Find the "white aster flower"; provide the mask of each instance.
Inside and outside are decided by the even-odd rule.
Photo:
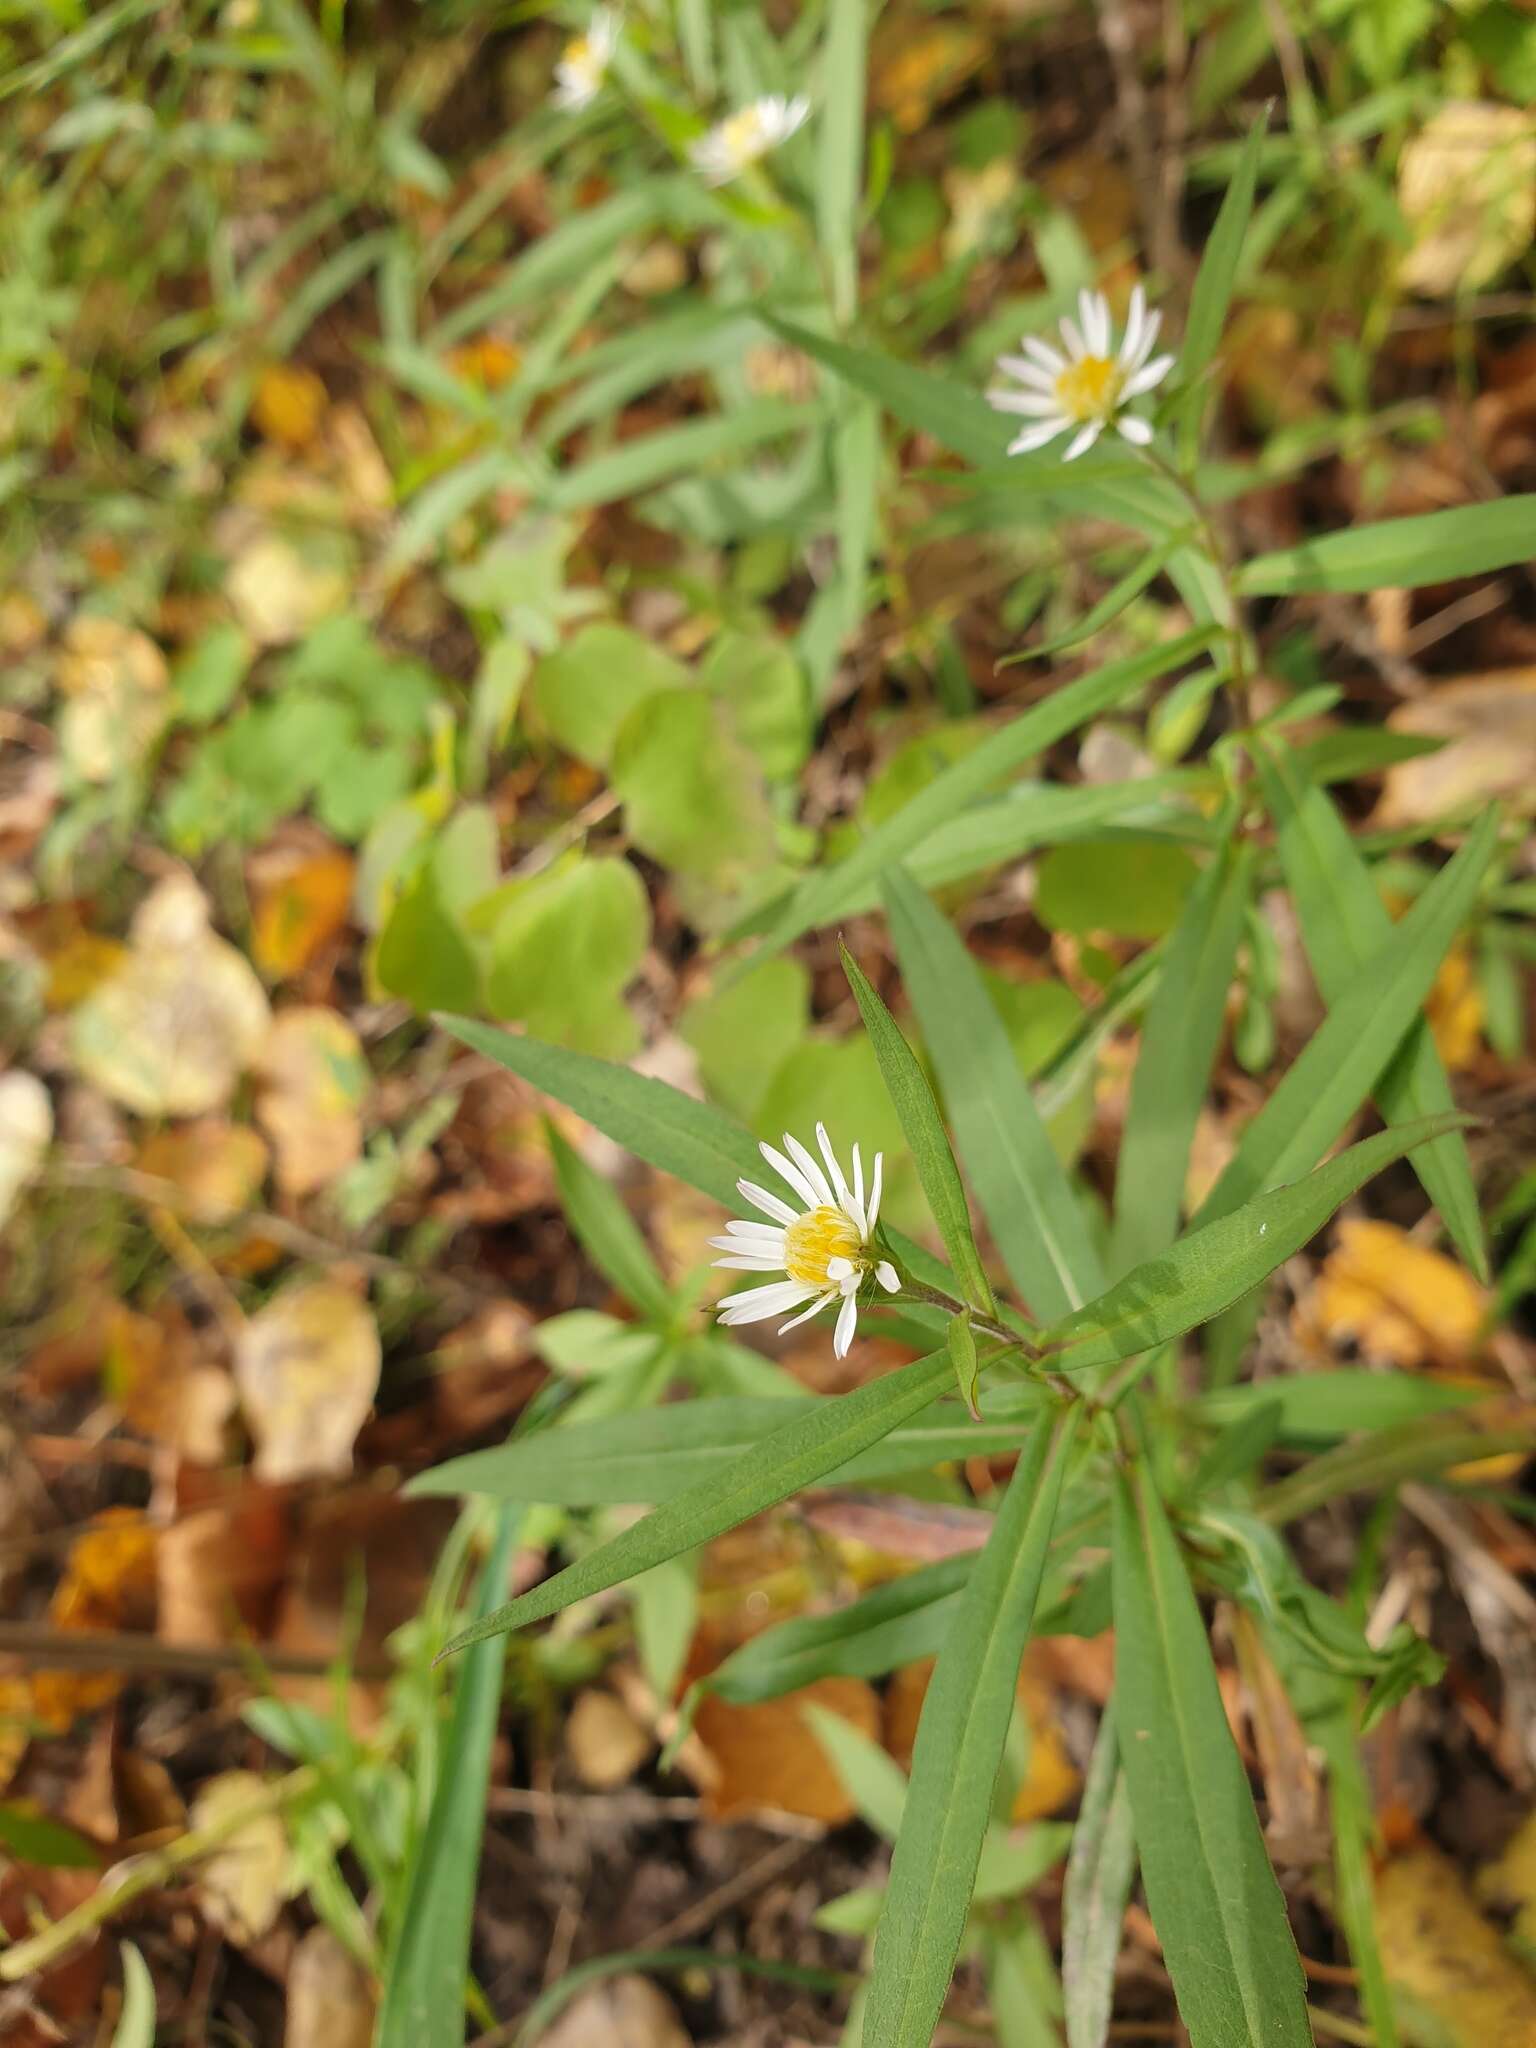
[[[832,1149],[824,1124],[815,1130],[825,1169],[804,1146],[786,1133],[783,1154],[764,1142],[761,1153],[794,1194],[797,1207],[749,1180],[737,1182],[742,1195],[772,1222],[732,1221],[725,1235],[709,1241],[729,1255],[715,1261],[718,1267],[751,1272],[783,1272],[787,1278],[725,1296],[718,1305],[721,1323],[746,1324],[800,1310],[781,1326],[781,1334],[839,1299],[841,1303],[834,1334],[835,1355],[846,1356],[854,1336],[859,1289],[870,1275],[886,1292],[895,1293],[901,1283],[892,1264],[875,1256],[874,1239],[882,1186],[882,1154],[875,1154],[868,1204],[859,1147],[854,1145],[851,1188]]]
[[[711,185],[728,182],[795,133],[809,116],[809,100],[802,95],[791,99],[778,94],[759,98],[722,120],[690,145],[690,159]]]
[[[587,30],[567,43],[555,68],[556,83],[552,96],[554,103],[565,110],[576,111],[590,104],[601,88],[619,39],[619,18],[612,8],[600,7],[593,12]]]
[[[989,403],[1000,411],[1021,415],[1034,421],[1009,444],[1008,454],[1030,453],[1065,432],[1077,429],[1062,458],[1071,461],[1091,447],[1106,427],[1112,425],[1127,441],[1143,446],[1153,439],[1149,423],[1124,409],[1128,402],[1152,390],[1174,365],[1174,354],[1151,357],[1162,315],[1148,312],[1140,283],[1134,288],[1127,327],[1118,352],[1113,351],[1113,327],[1108,304],[1102,293],[1082,291],[1079,298],[1079,323],[1063,318],[1060,331],[1066,354],[1033,336],[1023,338],[1024,356],[1001,355],[997,367],[1026,388],[994,388],[987,393]]]

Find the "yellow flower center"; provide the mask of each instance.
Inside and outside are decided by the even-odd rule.
[[[1113,409],[1119,394],[1122,378],[1118,364],[1111,358],[1088,356],[1070,364],[1055,379],[1054,394],[1063,414],[1077,422],[1106,418]]]
[[[721,140],[731,159],[740,166],[750,162],[762,151],[761,121],[756,107],[747,107],[726,119],[721,128]]]
[[[825,1288],[830,1285],[827,1270],[829,1260],[840,1257],[861,1265],[862,1242],[854,1224],[839,1208],[822,1205],[801,1215],[785,1229],[785,1269],[790,1279],[803,1286]]]

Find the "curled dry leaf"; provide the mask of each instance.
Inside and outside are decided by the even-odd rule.
[[[362,1145],[361,1107],[366,1094],[369,1073],[356,1032],[338,1012],[320,1006],[284,1010],[275,1019],[258,1063],[265,1084],[256,1113],[273,1142],[277,1183],[287,1195],[302,1196],[329,1183],[359,1156]]]
[[[1408,290],[1435,298],[1483,288],[1526,251],[1536,231],[1536,118],[1516,106],[1483,101],[1455,101],[1442,106],[1402,151],[1398,169],[1398,201],[1414,241],[1399,266],[1399,283]]]
[[[1393,765],[1386,774],[1376,819],[1383,827],[1429,822],[1494,797],[1528,812],[1536,807],[1536,667],[1528,666],[1493,674],[1456,679],[1393,711],[1387,723],[1392,730],[1445,740],[1438,752]]]
[[[29,1184],[39,1170],[53,1134],[53,1116],[49,1092],[35,1076],[16,1068],[0,1075],[0,1227],[6,1222],[22,1190]]]
[[[268,1782],[256,1773],[231,1770],[204,1783],[193,1804],[190,1817],[193,1831],[216,1828],[248,1811],[251,1817],[198,1865],[204,1915],[238,1945],[249,1945],[270,1931],[286,1898],[291,1895],[293,1863],[286,1833],[279,1815],[262,1804]]]
[[[132,925],[128,958],[73,1013],[72,1043],[75,1062],[82,1075],[111,1099],[145,1116],[202,1114],[224,1105],[268,1034],[271,1013],[263,987],[242,955],[210,931],[207,901],[190,877],[177,875],[160,884],[140,908]]]
[[[74,774],[91,783],[108,783],[135,767],[157,739],[169,716],[168,669],[160,649],[145,634],[107,617],[86,615],[71,621],[57,664],[56,681],[65,699],[58,726],[60,750]]]
[[[144,1174],[174,1183],[188,1199],[187,1215],[195,1222],[214,1226],[235,1219],[256,1205],[268,1165],[268,1147],[254,1129],[212,1117],[152,1132],[139,1150],[137,1165]]]
[[[272,1484],[348,1473],[353,1443],[371,1407],[378,1385],[382,1354],[377,1328],[367,1304],[334,1280],[295,1286],[275,1297],[246,1324],[235,1353],[235,1377],[244,1413],[256,1446],[256,1477]]]

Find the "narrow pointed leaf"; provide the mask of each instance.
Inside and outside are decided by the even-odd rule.
[[[910,1787],[876,1940],[864,2038],[885,2048],[927,2048],[939,2019],[964,1928],[991,1810],[994,1784],[1016,1698],[1019,1664],[1030,1633],[1064,1471],[1080,1410],[1074,1404],[1048,1428],[1041,1424],[1014,1472],[986,1548],[973,1566],[926,1696],[915,1745]]]
[[[1117,1720],[1146,1894],[1192,2048],[1313,2048],[1302,1973],[1281,1893],[1265,1850],[1245,1771],[1231,1736],[1202,1620],[1175,1539],[1144,1469],[1132,1484],[1121,1474],[1115,1479],[1113,1545]]]
[[[1110,1270],[1118,1274],[1167,1247],[1177,1234],[1191,1147],[1221,1035],[1252,878],[1252,853],[1243,843],[1231,842],[1209,866],[1187,898],[1144,1022],[1117,1169]]]
[[[885,907],[906,986],[934,1062],[968,1174],[1002,1260],[1019,1293],[1039,1317],[1063,1316],[1102,1289],[1104,1275],[1080,1204],[1058,1159],[1007,1035],[965,945],[923,891],[899,868],[884,877]]]
[[[1536,1442],[1536,1410],[1529,1402],[1495,1402],[1468,1414],[1426,1416],[1396,1424],[1323,1453],[1263,1491],[1256,1510],[1276,1527],[1291,1521],[1330,1501],[1354,1493],[1380,1494],[1406,1480],[1431,1477],[1455,1466],[1512,1451],[1529,1451]]]
[[[1188,390],[1179,407],[1180,454],[1187,466],[1197,453],[1201,425],[1209,398],[1205,375],[1216,355],[1227,317],[1253,207],[1260,157],[1268,125],[1267,108],[1249,131],[1208,240],[1193,287],[1183,341],[1179,351],[1177,374]]]
[[[1426,888],[1399,924],[1351,977],[1324,1022],[1242,1135],[1236,1152],[1199,1211],[1196,1224],[1226,1215],[1259,1190],[1305,1174],[1339,1137],[1414,1024],[1448,949],[1465,922],[1497,843],[1497,812],[1489,809],[1453,859]]]
[[[637,1224],[610,1182],[588,1165],[552,1124],[546,1128],[563,1205],[573,1229],[595,1264],[630,1304],[652,1318],[665,1318],[671,1311],[671,1295]]]
[[[1303,774],[1295,753],[1272,734],[1255,745],[1252,756],[1275,828],[1279,860],[1296,907],[1302,941],[1322,995],[1330,1005],[1341,998],[1351,978],[1391,937],[1392,922],[1367,866],[1329,796]],[[1412,1154],[1413,1166],[1463,1257],[1482,1280],[1489,1278],[1486,1245],[1465,1138],[1452,1133]],[[1446,1112],[1454,1107],[1451,1088],[1426,1019],[1420,1017],[1374,1085],[1373,1096],[1385,1121],[1399,1123]]]
[[[1096,1300],[1062,1321],[1037,1332],[1034,1342],[1053,1355],[1049,1362],[1058,1369],[1076,1371],[1126,1358],[1168,1341],[1205,1322],[1248,1291],[1306,1243],[1365,1181],[1408,1151],[1464,1119],[1432,1119],[1421,1125],[1400,1127],[1362,1141],[1296,1183],[1256,1197],[1237,1211],[1187,1233],[1167,1252],[1137,1267]]]
[[[863,152],[868,7],[867,0],[830,0],[820,109],[816,209],[819,244],[828,267],[834,316],[845,325],[856,309],[858,281],[858,223]]]
[[[1536,494],[1524,494],[1430,513],[1357,526],[1252,559],[1236,573],[1239,591],[1251,596],[1317,591],[1359,591],[1438,584],[1529,562],[1536,525]]]
[[[928,1405],[948,1381],[951,1369],[946,1348],[788,1422],[715,1474],[685,1491],[597,1550],[461,1633],[441,1654],[450,1655],[484,1639],[528,1625],[712,1539],[844,1465]]]
[[[1086,1779],[1067,1864],[1064,1887],[1062,1976],[1068,2048],[1104,2048],[1112,2010],[1115,1968],[1121,1945],[1122,1926],[1137,1863],[1129,1798],[1119,1752],[1112,1702],[1102,1717]]]
[[[841,960],[914,1160],[925,1196],[965,1299],[992,1314],[995,1300],[975,1246],[965,1194],[938,1108],[923,1070],[880,996],[844,946]]]
[[[1105,666],[1060,687],[1011,722],[994,731],[967,755],[947,767],[897,811],[869,829],[857,847],[842,861],[811,876],[797,891],[752,956],[756,960],[791,943],[805,931],[823,924],[936,829],[981,798],[1058,739],[1134,695],[1151,682],[1199,656],[1218,636],[1215,627],[1203,626],[1148,651]]]
[[[154,2048],[156,2025],[156,1996],[152,1976],[139,1950],[130,1943],[121,1943],[120,1947],[123,1981],[122,2007],[109,2048]]]

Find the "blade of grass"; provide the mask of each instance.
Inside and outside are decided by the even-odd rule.
[[[1144,1021],[1117,1168],[1109,1268],[1117,1276],[1164,1249],[1176,1238],[1192,1142],[1225,1022],[1226,997],[1232,981],[1252,883],[1253,855],[1245,844],[1232,840],[1206,869],[1185,903]]]
[[[487,1638],[521,1628],[710,1540],[842,1466],[928,1405],[950,1378],[948,1347],[850,1393],[825,1402],[770,1434],[721,1471],[653,1511],[640,1522],[536,1588],[459,1633],[441,1654],[447,1657]]]
[[[1112,2010],[1115,1971],[1125,1911],[1136,1869],[1136,1852],[1128,1793],[1119,1755],[1112,1701],[1101,1719],[1073,1833],[1064,1884],[1062,1975],[1068,2048],[1104,2048]]]
[[[897,867],[882,878],[888,919],[907,989],[931,1052],[972,1184],[1008,1273],[1033,1312],[1041,1318],[1065,1315],[1103,1287],[1103,1273],[1079,1202],[1053,1148],[1010,1043],[968,951],[949,923],[905,872]]]
[[[1137,1267],[1096,1300],[1061,1321],[1038,1331],[1033,1339],[1055,1370],[1083,1370],[1134,1356],[1202,1324],[1244,1294],[1311,1239],[1358,1186],[1416,1145],[1441,1133],[1449,1120],[1434,1118],[1421,1125],[1386,1131],[1355,1145],[1298,1182],[1261,1195],[1218,1220],[1191,1230],[1165,1253]]]
[[[1252,214],[1259,166],[1269,120],[1268,108],[1252,125],[1235,166],[1195,278],[1183,340],[1178,353],[1178,376],[1187,389],[1177,408],[1178,449],[1182,467],[1191,469],[1198,455],[1201,428],[1210,392],[1206,375],[1219,347],[1242,257],[1243,245]]]
[[[841,949],[842,965],[879,1062],[881,1072],[915,1162],[923,1190],[965,1299],[990,1315],[995,1313],[996,1304],[974,1241],[966,1198],[949,1140],[925,1074],[884,1003],[844,945]]]
[[[1065,1468],[1080,1411],[1076,1404],[1035,1434],[1014,1472],[986,1548],[973,1566],[926,1696],[915,1745],[911,1781],[875,1944],[864,2037],[887,2048],[927,2048],[940,2016],[967,1916],[1017,1687],[1019,1663],[1029,1637]]]
[[[1443,583],[1529,562],[1536,525],[1536,494],[1524,494],[1478,504],[1358,526],[1254,558],[1237,571],[1236,586],[1245,596],[1278,595],[1312,591],[1350,592]]]
[[[1262,735],[1252,749],[1252,758],[1275,829],[1278,858],[1296,906],[1302,941],[1323,997],[1330,1005],[1341,998],[1352,976],[1391,938],[1392,922],[1369,871],[1337,810],[1324,791],[1306,778],[1294,752],[1274,735]],[[1454,1133],[1413,1153],[1412,1164],[1457,1246],[1478,1277],[1486,1282],[1489,1273],[1485,1238],[1465,1138]],[[1454,1106],[1451,1088],[1426,1019],[1420,1019],[1375,1083],[1374,1097],[1385,1122],[1398,1123],[1448,1111]]]
[[[1414,1024],[1446,952],[1465,922],[1497,844],[1498,813],[1487,810],[1454,858],[1425,889],[1382,946],[1376,949],[1353,975],[1314,1036],[1244,1132],[1236,1152],[1194,1219],[1197,1226],[1228,1214],[1257,1191],[1305,1174],[1336,1140]],[[1443,1123],[1441,1135],[1456,1126]]]
[[[1406,1480],[1434,1476],[1455,1466],[1510,1451],[1529,1451],[1536,1440],[1536,1408],[1514,1400],[1463,1416],[1430,1415],[1385,1428],[1357,1442],[1348,1442],[1320,1455],[1265,1490],[1258,1499],[1257,1513],[1279,1527],[1334,1499],[1353,1493],[1380,1493]]]
[[[1145,1890],[1192,2048],[1311,2048],[1303,1976],[1280,1889],[1266,1854],[1245,1771],[1233,1743],[1201,1616],[1175,1540],[1145,1469],[1138,1469],[1133,1484],[1117,1473],[1114,1484],[1113,1557],[1117,1715]]]
[[[504,1650],[498,1641],[481,1641],[460,1668],[454,1705],[429,1814],[409,1883],[383,1989],[376,2038],[377,2048],[461,2048],[472,1921],[485,1809],[485,1790],[501,1697]],[[519,1513],[511,1507],[502,1509],[476,1600],[483,1615],[506,1582]]]
[[[156,1996],[151,1974],[139,1950],[127,1942],[119,1944],[123,1979],[123,1996],[120,2016],[112,2037],[111,2048],[154,2048],[156,2020]]]
[[[817,240],[829,273],[830,297],[835,321],[843,327],[852,319],[858,299],[857,242],[863,150],[867,37],[867,0],[829,0],[819,121],[816,198]]]

